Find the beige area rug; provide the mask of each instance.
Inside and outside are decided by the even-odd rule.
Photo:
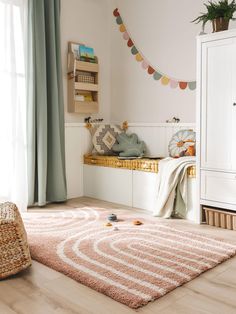
[[[236,246],[200,233],[195,233],[174,229],[169,222],[140,214],[135,217],[125,213],[118,216],[122,221],[115,223],[120,230],[115,230],[111,227],[105,227],[106,216],[112,212],[107,210],[84,208],[71,211],[41,214],[29,213],[23,216],[28,234],[28,238],[33,259],[38,261],[66,275],[83,284],[133,308],[141,307],[149,302],[159,298],[179,286],[193,279],[203,272],[230,258],[236,254]],[[132,225],[132,219],[140,219],[145,223],[140,226]]]

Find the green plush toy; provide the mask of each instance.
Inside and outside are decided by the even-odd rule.
[[[141,157],[144,155],[145,149],[145,144],[143,141],[139,141],[137,135],[135,134],[131,134],[129,135],[125,133],[121,133],[117,136],[117,140],[118,144],[115,144],[112,149],[114,152],[118,152],[120,157]]]

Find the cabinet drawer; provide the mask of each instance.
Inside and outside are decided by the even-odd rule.
[[[157,174],[155,173],[150,173],[139,171],[133,171],[133,207],[137,208],[141,208],[152,212],[154,210],[157,200]]]
[[[208,171],[201,171],[201,198],[206,200],[224,203],[236,205],[236,174]]]
[[[84,165],[83,171],[84,177],[84,196],[90,197],[106,201],[129,206],[132,206],[132,170],[120,169],[114,168],[102,167],[90,165]]]

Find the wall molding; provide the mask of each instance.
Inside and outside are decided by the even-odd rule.
[[[195,126],[195,125],[194,121],[193,123],[157,123],[139,122],[138,122],[128,122],[128,125],[134,127],[139,127],[137,126],[144,127],[190,127]],[[86,125],[85,123],[79,122],[65,122],[65,127],[85,127]],[[108,122],[96,123],[99,124],[113,124],[122,125],[123,121],[122,122],[118,121],[111,121],[113,122]]]
[[[128,122],[129,127],[168,127],[166,128],[173,127],[192,127],[194,126],[195,128],[195,123],[157,123],[139,122]],[[123,122],[111,122],[114,124],[122,125]]]
[[[75,122],[65,122],[65,126],[66,128],[71,127],[85,127],[85,123]]]

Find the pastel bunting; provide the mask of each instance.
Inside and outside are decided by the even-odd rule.
[[[142,63],[142,67],[145,71],[147,69],[149,65],[147,61],[145,60],[143,60]]]
[[[117,17],[120,15],[117,7],[113,12],[113,14],[116,18]]]
[[[170,87],[173,89],[177,88],[179,84],[179,82],[175,80],[171,79],[170,82]]]
[[[162,85],[168,85],[170,81],[170,79],[168,77],[164,76],[161,78],[161,81]]]
[[[131,38],[130,37],[127,43],[127,46],[130,47],[132,47],[134,44]]]
[[[194,81],[192,82],[188,82],[188,86],[190,90],[195,90],[196,88],[196,82]]]
[[[124,24],[121,24],[119,28],[120,29],[120,33],[121,31],[122,33],[126,31],[126,28]]]
[[[124,40],[128,40],[129,39],[129,35],[126,30],[123,34],[123,36]]]
[[[162,78],[162,74],[157,71],[155,71],[153,75],[154,80],[160,80]]]
[[[138,52],[137,48],[134,46],[131,48],[131,53],[134,55],[136,55]]]
[[[179,82],[179,85],[180,89],[185,90],[188,84],[187,82]]]
[[[148,68],[148,74],[152,75],[155,71],[150,65]]]
[[[142,55],[139,53],[137,53],[135,57],[136,59],[136,61],[141,62],[143,59]]]
[[[119,25],[123,24],[123,20],[122,20],[121,16],[118,16],[116,19],[116,23]]]
[[[119,26],[119,29],[122,34],[123,32],[123,39],[127,41],[127,45],[131,50],[132,55],[134,55],[137,62],[140,62],[141,66],[145,71],[146,69],[148,74],[153,76],[153,79],[157,81],[160,80],[161,84],[165,86],[169,85],[172,89],[178,88],[178,86],[181,90],[185,90],[188,87],[189,90],[194,91],[196,88],[196,81],[181,81],[176,79],[172,79],[167,75],[160,72],[154,69],[150,64],[143,56],[141,52],[139,52],[129,34],[124,24],[121,16],[120,15],[118,8],[116,8],[113,12],[114,17],[116,18],[116,22]]]

